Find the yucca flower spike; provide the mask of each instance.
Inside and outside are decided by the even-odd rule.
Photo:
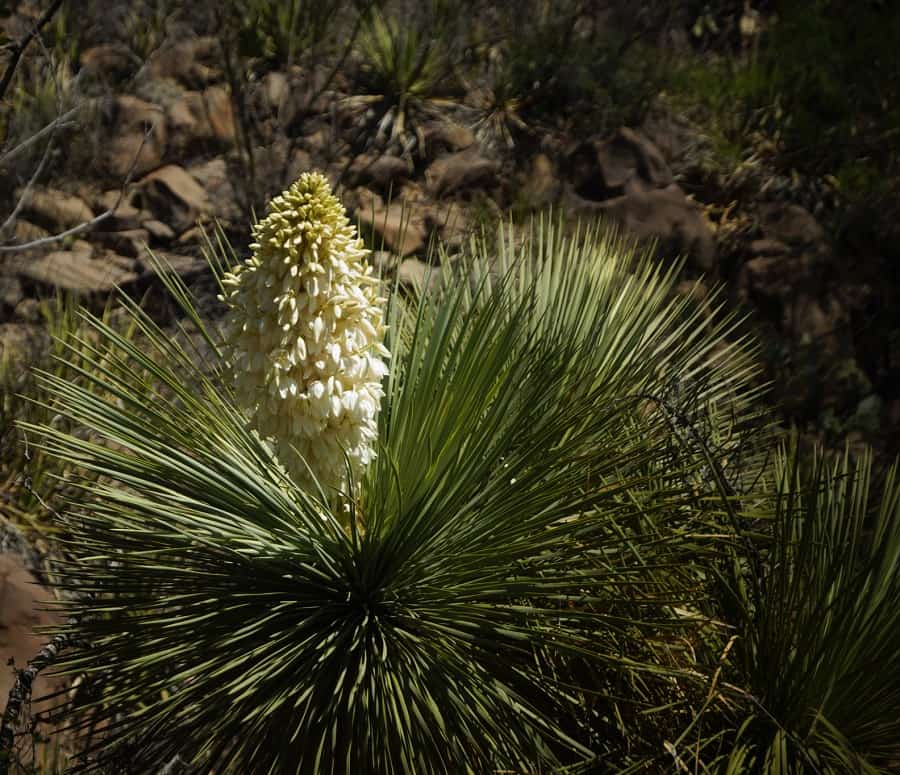
[[[247,413],[251,427],[274,443],[277,457],[299,485],[309,487],[316,480],[325,487],[340,488],[345,484],[347,458],[357,474],[373,457],[387,350],[384,346],[384,299],[378,296],[378,281],[366,260],[367,252],[322,173],[304,173],[290,188],[271,202],[268,215],[254,227],[253,256],[224,276],[225,300],[230,308],[225,330],[226,356],[230,364],[237,401]]]

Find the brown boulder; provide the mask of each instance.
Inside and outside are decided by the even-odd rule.
[[[145,176],[137,185],[142,205],[153,213],[156,218],[171,226],[175,231],[180,232],[192,227],[199,217],[210,212],[210,202],[204,189],[191,174],[178,165],[167,165]]]
[[[208,270],[208,265],[205,259],[192,256],[173,253],[166,251],[153,251],[153,255],[159,262],[164,272],[169,270],[182,277],[198,274]],[[141,275],[144,278],[158,275],[157,266],[151,257],[145,253],[140,259]]]
[[[777,256],[789,253],[789,247],[779,240],[769,239],[757,239],[751,241],[749,247],[749,252],[755,256]]]
[[[782,324],[783,330],[791,335],[794,340],[801,344],[815,344],[819,354],[837,352],[840,344],[837,336],[843,324],[847,322],[846,314],[837,299],[833,297],[815,298],[805,293],[800,293],[791,303],[785,306]]]
[[[465,189],[475,187],[493,187],[497,182],[500,166],[497,162],[483,158],[474,147],[442,157],[431,163],[425,173],[427,188],[431,194],[438,197],[452,194]]]
[[[124,268],[106,252],[94,258],[90,244],[78,241],[72,251],[55,251],[38,258],[27,256],[15,256],[12,263],[20,278],[46,289],[56,290],[84,295],[109,292],[116,286],[129,282],[136,277],[133,273]]]
[[[173,240],[176,236],[174,231],[167,225],[161,221],[152,219],[141,222],[141,226],[152,237],[154,241],[164,242]]]
[[[531,161],[526,175],[521,183],[520,192],[525,205],[536,209],[550,205],[558,199],[562,190],[562,186],[553,163],[545,153],[538,153]]]
[[[166,114],[168,141],[169,149],[176,154],[182,154],[198,143],[209,139],[211,133],[205,115],[205,111],[201,93],[194,91],[190,91],[185,93],[168,107]]]
[[[36,354],[45,350],[49,342],[49,338],[45,328],[39,325],[14,322],[0,324],[0,361],[11,374],[23,373],[34,360]]]
[[[207,116],[213,138],[221,144],[229,144],[234,142],[236,134],[235,122],[231,97],[227,90],[221,86],[212,86],[203,91],[203,98]]]
[[[380,197],[364,189],[358,189],[349,193],[345,198],[345,203],[354,210],[362,235],[371,235],[375,244],[400,256],[406,256],[421,251],[426,245],[427,230],[419,214],[414,214],[409,204],[402,201],[395,201],[388,205],[384,204]]]
[[[398,188],[400,183],[409,178],[412,173],[412,165],[405,160],[395,156],[387,155],[362,155],[356,159],[350,169],[352,185],[369,185],[380,191],[385,193]]]
[[[159,106],[128,95],[120,95],[115,100],[107,156],[107,170],[116,177],[125,177],[134,163],[134,175],[141,175],[156,168],[161,164],[166,148],[167,137],[165,117],[163,111]]]
[[[752,302],[759,305],[786,298],[792,291],[792,279],[799,269],[797,260],[781,255],[761,255],[744,262],[739,271],[736,284],[739,299],[743,302]]]
[[[19,278],[15,276],[0,274],[0,317],[4,320],[10,316],[24,297],[24,292]]]
[[[444,121],[433,121],[424,125],[422,132],[426,155],[430,158],[441,152],[454,152],[464,150],[474,145],[476,140],[474,133],[468,128],[454,122]]]
[[[283,104],[290,94],[289,82],[288,77],[285,73],[278,71],[273,71],[266,74],[261,81],[261,90],[260,92],[264,109],[273,114],[277,114],[281,109]]]
[[[44,187],[34,187],[23,201],[22,215],[53,233],[57,233],[89,221],[94,217],[94,213],[88,205],[80,198],[56,189]],[[22,191],[18,191],[17,197],[21,196]]]
[[[639,238],[655,240],[662,251],[671,256],[685,256],[698,271],[709,272],[714,268],[716,255],[713,233],[700,206],[688,198],[679,187],[673,185],[664,189],[636,190],[622,196],[602,202],[576,201],[573,206],[579,211],[605,213],[623,225],[626,229]]]
[[[95,77],[113,80],[119,80],[131,75],[140,65],[140,60],[126,45],[119,43],[108,43],[91,47],[83,52],[79,57],[79,61],[84,71]]]
[[[613,138],[606,140],[595,138],[583,142],[569,155],[568,164],[570,169],[569,176],[579,196],[595,201],[600,201],[634,191],[666,187],[672,184],[673,176],[659,149],[641,134],[623,126]]]
[[[432,290],[440,286],[442,279],[442,269],[438,266],[434,266],[413,258],[409,258],[402,261],[397,269],[397,278],[400,284],[420,292],[427,289]]]
[[[315,170],[315,165],[309,152],[303,149],[295,149],[292,154],[288,166],[285,182],[288,186],[299,178],[302,173]]]
[[[766,236],[792,246],[810,246],[817,245],[822,242],[825,236],[824,230],[812,214],[799,205],[772,204],[762,209],[761,213],[762,219],[761,225]]]
[[[59,617],[46,609],[46,603],[52,600],[52,595],[40,585],[18,557],[8,553],[0,553],[0,667],[0,701],[4,706],[15,680],[13,668],[20,669],[27,667],[28,660],[36,656],[49,639],[49,634],[36,635],[35,629],[60,624]],[[32,687],[32,697],[39,698],[64,687],[66,682],[62,677],[50,675],[48,671],[40,674]],[[32,712],[46,709],[39,706],[56,704],[52,700],[32,706]]]
[[[218,219],[231,220],[241,218],[241,212],[231,175],[226,160],[223,156],[219,156],[202,163],[194,165],[188,168],[189,173],[205,193],[211,211]]]
[[[150,234],[146,229],[138,228],[118,231],[101,231],[92,233],[92,239],[96,242],[123,256],[134,258],[140,255],[150,241]]]
[[[231,101],[227,92],[221,87],[209,87],[204,92],[190,91],[184,93],[167,107],[167,124],[170,150],[178,154],[212,143],[223,145],[232,143],[235,136],[235,127]]]
[[[201,87],[220,78],[220,72],[215,65],[219,52],[219,39],[213,35],[168,42],[152,53],[147,62],[146,75],[147,79],[174,79],[189,87]]]
[[[21,218],[17,218],[14,225],[13,234],[14,244],[21,245],[51,236],[47,230],[39,226]]]
[[[133,203],[134,194],[127,192],[123,195],[120,189],[106,191],[94,198],[94,207],[99,212],[113,211],[102,223],[102,228],[109,231],[116,231],[140,228],[141,221],[151,216],[151,214],[136,207]]]

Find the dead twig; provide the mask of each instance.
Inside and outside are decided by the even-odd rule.
[[[0,727],[0,775],[8,775],[9,767],[12,762],[12,751],[15,739],[14,727],[21,713],[23,705],[31,699],[33,682],[41,671],[55,662],[60,652],[72,644],[72,635],[67,632],[53,637],[28,664],[27,668],[16,671],[16,680],[10,691]]]
[[[54,127],[51,132],[39,162],[27,183],[13,210],[0,227],[0,237],[14,223],[30,194],[35,183],[42,173],[53,147],[53,143],[58,126],[54,120],[50,125]],[[53,81],[57,106],[57,119],[63,112],[63,105],[62,90],[57,77],[52,55],[44,45],[42,37],[38,34],[37,39],[43,51],[50,69],[51,75]]]
[[[61,6],[64,0],[54,0],[28,33],[12,46],[8,64],[0,81],[0,101],[4,97],[23,53],[31,42],[39,35],[42,28],[46,25]]]
[[[42,247],[90,230],[114,215],[124,198],[127,189],[133,178],[141,152],[148,139],[154,130],[156,124],[152,124],[146,131],[131,163],[130,167],[121,187],[115,203],[105,211],[92,219],[57,234],[16,245],[0,246],[0,254],[21,252],[27,250]]]
[[[78,105],[52,121],[40,130],[23,141],[0,157],[0,168],[22,153],[49,134],[53,134],[58,130],[73,126],[76,122],[72,120],[82,108],[82,105]]]

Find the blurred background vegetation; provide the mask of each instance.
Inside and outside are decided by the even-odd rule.
[[[570,148],[626,127],[673,140],[664,150],[674,181],[701,207],[715,234],[719,260],[707,278],[726,285],[722,304],[703,313],[721,331],[731,311],[753,313],[732,338],[757,325],[767,379],[778,422],[840,453],[808,457],[791,449],[766,461],[766,474],[740,494],[724,492],[704,460],[692,459],[690,484],[662,519],[648,506],[659,493],[639,491],[641,518],[608,525],[616,541],[647,540],[668,568],[652,572],[662,591],[651,607],[636,584],[625,603],[603,615],[630,617],[620,630],[597,637],[620,651],[611,667],[536,651],[528,658],[560,684],[580,687],[559,727],[604,758],[579,772],[869,773],[900,772],[900,626],[900,488],[888,464],[900,444],[888,407],[900,405],[900,4],[889,0],[524,0],[223,0],[219,2],[64,0],[15,68],[0,104],[0,223],[16,210],[18,194],[38,168],[41,182],[69,190],[118,188],[123,179],[105,166],[115,96],[125,94],[163,105],[185,92],[221,84],[234,117],[235,138],[227,150],[202,143],[167,162],[224,160],[239,216],[223,220],[221,239],[233,241],[230,264],[247,255],[248,225],[296,175],[299,149],[343,187],[358,218],[367,208],[352,199],[357,160],[393,159],[412,196],[442,202],[423,182],[440,149],[456,147],[433,127],[446,120],[472,134],[479,154],[501,173],[452,200],[464,206],[481,252],[493,254],[505,243],[493,233],[498,222],[525,222],[544,205],[527,191],[537,156],[549,156],[564,187]],[[67,349],[96,343],[96,333],[73,313],[77,300],[29,290],[35,298],[4,311],[4,335],[25,321],[31,339],[5,336],[0,361],[0,535],[23,535],[36,555],[32,568],[41,581],[58,581],[62,537],[53,512],[65,504],[71,467],[24,443],[16,421],[69,428],[55,409],[25,400],[36,392],[32,366],[79,386],[102,373],[103,358],[57,360]],[[853,356],[824,349],[819,339],[793,343],[766,309],[734,293],[765,206],[805,208],[822,228],[829,256],[811,270],[820,284],[868,286],[871,297],[839,332]],[[0,0],[0,78],[15,46],[49,2]],[[465,241],[438,250],[433,225],[418,256],[428,265],[457,255]],[[718,459],[734,458],[740,447],[719,427],[705,437]],[[135,333],[96,296],[88,301],[128,341]],[[362,230],[369,247],[385,248],[385,231],[370,224]],[[210,44],[196,63],[185,43],[199,40]],[[0,233],[4,249],[14,244],[12,215]],[[700,271],[678,264],[691,293]],[[80,700],[90,705],[100,688],[86,685]],[[386,201],[398,194],[391,184],[378,189]],[[654,668],[632,671],[629,659]],[[637,551],[627,566],[645,562]]]

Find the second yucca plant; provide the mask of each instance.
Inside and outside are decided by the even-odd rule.
[[[691,481],[702,474],[704,462],[673,447],[671,417],[651,400],[677,375],[698,381],[713,424],[741,424],[754,370],[744,344],[715,347],[730,323],[704,323],[702,312],[671,293],[675,270],[662,272],[631,248],[593,229],[567,238],[550,222],[537,223],[524,242],[502,237],[499,255],[490,263],[478,243],[463,262],[467,280],[437,285],[413,300],[391,291],[385,306],[361,250],[323,177],[305,174],[259,223],[254,256],[232,272],[211,260],[230,312],[223,332],[200,319],[184,286],[171,274],[160,272],[205,339],[205,348],[163,332],[134,304],[123,299],[145,346],[138,346],[86,312],[101,344],[84,346],[76,357],[111,364],[77,385],[45,373],[39,378],[60,412],[80,428],[74,434],[43,426],[44,448],[85,472],[84,491],[61,517],[75,537],[66,578],[79,597],[68,606],[78,644],[62,661],[64,671],[93,678],[101,693],[85,723],[106,731],[82,764],[87,771],[124,761],[126,771],[146,773],[178,757],[205,771],[245,773],[433,773],[541,771],[563,764],[590,765],[603,754],[578,689],[560,678],[555,666],[575,657],[606,678],[606,697],[616,697],[622,684],[676,670],[633,658],[635,640],[669,638],[690,624],[671,609],[671,590],[690,587],[692,570],[668,538],[690,528]]]

